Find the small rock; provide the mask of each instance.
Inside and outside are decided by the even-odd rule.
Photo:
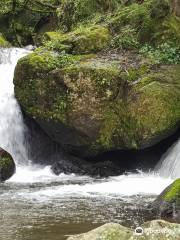
[[[180,222],[180,179],[178,179],[175,181],[162,192],[157,198],[150,206],[154,212],[162,217],[162,218],[175,220],[178,222]]]
[[[0,182],[3,182],[10,178],[15,172],[15,164],[13,159],[11,155],[7,152],[1,148],[0,149]]]

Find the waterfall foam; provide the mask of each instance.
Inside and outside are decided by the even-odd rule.
[[[170,177],[174,179],[180,178],[180,140],[178,140],[162,157],[162,158],[158,164],[155,169],[159,174],[162,177],[166,178]]]
[[[14,70],[18,60],[29,53],[29,51],[24,49],[12,48],[5,49],[0,49],[0,146],[10,153],[14,159],[17,165],[28,165],[28,154],[25,141],[25,126],[23,122],[22,114],[16,99],[14,95],[14,87],[13,82]]]

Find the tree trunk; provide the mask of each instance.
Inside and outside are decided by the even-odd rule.
[[[180,17],[180,0],[171,0],[171,9],[172,13],[179,17]]]

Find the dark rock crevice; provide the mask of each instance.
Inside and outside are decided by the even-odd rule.
[[[129,172],[137,171],[137,169],[141,170],[146,171],[152,170],[159,161],[164,153],[177,141],[180,135],[180,128],[172,135],[152,147],[141,150],[126,150],[106,152],[95,157],[83,159],[73,155],[64,150],[62,146],[61,146],[50,138],[41,128],[35,121],[28,117],[29,116],[24,115],[25,124],[28,126],[27,142],[29,143],[30,149],[29,156],[32,161],[37,164],[47,165],[51,165],[52,169],[55,174],[65,173],[68,174],[73,173],[83,175],[99,176],[102,177],[114,176]]]

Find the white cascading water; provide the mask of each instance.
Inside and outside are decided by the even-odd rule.
[[[28,165],[28,155],[26,147],[25,138],[25,128],[22,117],[21,111],[17,102],[14,95],[14,87],[13,82],[14,70],[18,60],[22,57],[28,54],[28,50],[20,49],[11,48],[7,49],[1,49],[0,52],[0,147],[4,149],[10,153],[13,157],[17,165]]]
[[[162,157],[162,158],[159,164],[157,165],[155,170],[159,173],[159,175],[165,178],[170,177],[174,179],[180,178],[180,140],[178,140]]]
[[[12,156],[16,164],[16,174],[9,180],[12,181],[23,182],[32,181],[43,178],[47,179],[51,178],[53,174],[51,172],[49,167],[43,169],[39,169],[38,166],[32,166],[30,160],[28,156],[28,143],[26,143],[25,135],[27,130],[24,124],[23,120],[22,113],[19,106],[14,94],[14,86],[13,82],[14,72],[16,65],[19,59],[27,55],[31,52],[27,47],[27,49],[11,48],[1,48],[0,51],[0,147],[4,149],[9,152]]]
[[[144,173],[123,175],[118,177],[112,177],[98,182],[91,178],[85,177],[79,177],[72,174],[68,176],[63,174],[60,176],[53,175],[49,166],[43,169],[31,165],[28,156],[27,146],[25,140],[25,135],[26,129],[23,122],[21,111],[14,95],[14,89],[13,80],[14,70],[18,59],[28,54],[31,51],[24,49],[17,49],[13,48],[11,49],[0,49],[0,146],[11,153],[16,163],[17,170],[16,174],[7,182],[29,183],[36,182],[42,182],[44,185],[48,182],[52,182],[57,181],[61,182],[68,179],[75,183],[75,184],[54,186],[44,186],[44,190],[39,191],[35,191],[33,196],[38,198],[42,195],[48,197],[59,196],[67,194],[83,194],[87,195],[96,193],[101,195],[108,194],[128,195],[141,194],[158,194],[168,185],[173,181],[171,177],[175,177],[173,173],[167,174],[166,178],[160,177],[158,173]],[[170,159],[169,164],[171,165],[174,161],[173,155]],[[174,148],[173,153],[177,150],[179,149]],[[171,155],[171,151],[168,155]],[[160,171],[162,170],[163,166]]]

